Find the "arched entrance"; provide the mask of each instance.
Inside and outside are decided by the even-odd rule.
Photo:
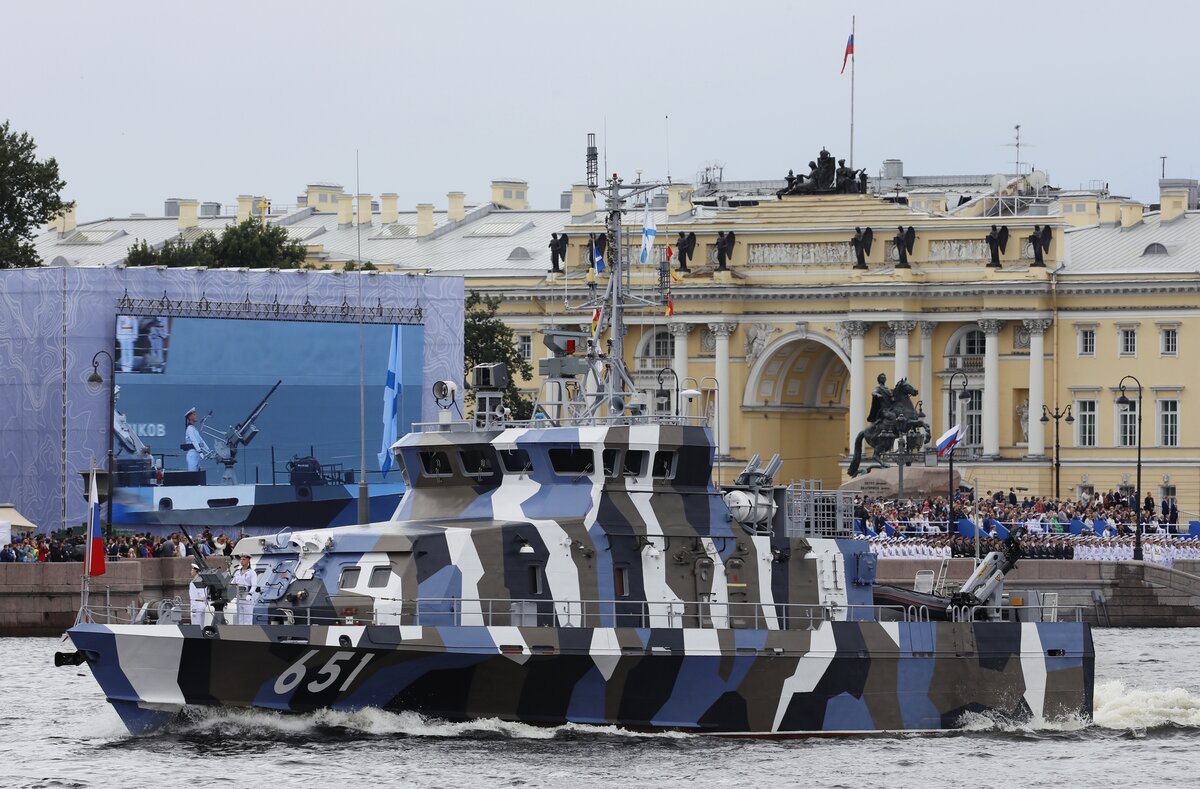
[[[746,443],[765,458],[778,451],[784,462],[779,480],[820,479],[826,487],[838,487],[843,479],[839,462],[847,452],[849,373],[848,362],[840,348],[823,336],[797,331],[779,338],[765,349],[749,369],[742,405],[747,432]]]

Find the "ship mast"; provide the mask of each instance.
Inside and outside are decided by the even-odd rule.
[[[629,263],[622,240],[624,206],[630,199],[663,187],[661,182],[636,182],[626,186],[618,174],[613,173],[602,187],[597,181],[597,152],[594,133],[588,135],[587,161],[588,165],[588,185],[594,194],[604,195],[605,201],[609,277],[604,296],[593,295],[581,308],[600,310],[600,318],[593,333],[593,358],[607,362],[605,371],[597,376],[601,396],[596,398],[587,409],[590,415],[599,415],[603,406],[611,416],[620,413],[629,397],[637,391],[624,363],[624,337],[626,330],[623,313],[628,309],[657,308],[666,302],[661,293],[657,299],[648,299],[631,293]],[[602,351],[598,346],[601,334],[607,326],[611,330],[606,349]]]

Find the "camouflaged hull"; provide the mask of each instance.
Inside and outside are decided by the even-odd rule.
[[[132,732],[154,729],[186,704],[254,707],[291,712],[372,707],[458,720],[493,718],[542,725],[573,723],[750,735],[936,730],[957,727],[968,711],[998,716],[1008,720],[1088,718],[1092,707],[1093,652],[1088,626],[1075,623],[925,623],[827,622],[814,631],[679,629],[362,626],[358,627],[224,626],[208,638],[196,626],[79,626],[69,633],[77,648],[95,656],[89,663],[97,680]]]
[[[992,714],[1013,720],[1091,716],[1094,655],[1086,623],[929,622],[919,609],[887,609],[873,605],[875,562],[864,541],[845,538],[849,525],[824,523],[792,506],[783,489],[747,489],[746,495],[775,497],[768,519],[741,523],[712,480],[713,448],[708,429],[684,424],[430,432],[407,435],[394,448],[409,487],[393,521],[244,539],[238,545],[259,571],[253,625],[79,625],[68,632],[131,731],[153,729],[188,704],[298,711],[375,707],[458,720],[493,718],[542,725],[573,723],[754,735],[944,729],[958,726],[965,712]]]

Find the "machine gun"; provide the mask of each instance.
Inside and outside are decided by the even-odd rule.
[[[233,469],[236,465],[239,448],[248,445],[259,432],[255,422],[268,403],[270,397],[282,383],[280,379],[268,392],[246,418],[237,424],[228,428],[223,434],[211,428],[205,429],[213,438],[213,454],[218,462],[226,468],[220,483],[232,485],[237,484]]]

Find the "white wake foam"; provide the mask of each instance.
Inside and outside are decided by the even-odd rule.
[[[284,714],[261,710],[221,708],[189,708],[185,718],[172,726],[177,732],[259,737],[270,737],[274,735],[292,735],[301,736],[318,728],[332,727],[372,736],[459,737],[464,735],[519,739],[550,739],[566,735],[628,737],[687,737],[685,733],[667,732],[650,735],[632,732],[619,727],[570,724],[550,728],[486,718],[468,722],[451,722],[425,717],[413,712],[395,713],[373,708],[350,711],[321,710],[304,714]]]
[[[1094,720],[1096,725],[1103,728],[1122,730],[1155,728],[1168,725],[1191,727],[1200,727],[1200,696],[1181,688],[1155,689],[1126,688],[1122,682],[1113,680],[1096,685],[1094,704]]]

